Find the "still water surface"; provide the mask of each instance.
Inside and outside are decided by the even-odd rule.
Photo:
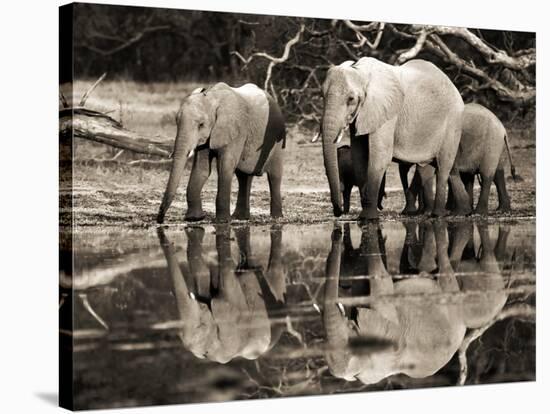
[[[60,309],[74,307],[74,359],[75,407],[93,408],[227,400],[531,380],[535,380],[535,222],[480,224],[469,222],[420,222],[389,222],[361,227],[355,223],[311,225],[233,226],[198,226],[128,231],[84,229],[73,236],[75,270],[61,269]],[[68,328],[61,335],[72,336]],[[67,294],[73,286],[74,296]]]

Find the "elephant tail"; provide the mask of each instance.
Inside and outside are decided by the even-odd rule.
[[[523,178],[518,174],[516,172],[515,166],[514,166],[510,149],[509,145],[508,140],[507,134],[504,135],[504,140],[509,160],[511,173],[512,177],[515,181],[523,181]]]

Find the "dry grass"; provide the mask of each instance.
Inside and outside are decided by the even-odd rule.
[[[74,168],[73,196],[74,216],[76,224],[84,226],[95,225],[121,225],[138,227],[154,225],[154,220],[168,177],[168,168],[146,169],[139,166],[129,166],[122,163],[116,166],[78,165]],[[175,115],[181,99],[198,85],[193,83],[161,83],[145,84],[121,81],[113,82],[105,81],[94,92],[86,104],[91,108],[110,113],[116,119],[120,119],[125,127],[152,136],[161,136],[169,139],[175,135]],[[333,219],[327,183],[324,170],[320,143],[309,144],[313,131],[294,125],[288,125],[283,186],[285,218],[281,222],[300,223],[325,222]],[[512,219],[535,216],[535,130],[529,123],[517,119],[513,125],[507,125],[515,163],[518,171],[525,181],[520,182],[508,181],[514,212],[508,215],[491,214],[490,219]],[[397,219],[404,203],[397,167],[394,163],[388,170],[387,190],[388,198],[384,201],[385,209],[381,217],[388,220]],[[266,176],[254,179],[252,190],[251,211],[255,224],[269,221],[269,192]],[[75,144],[75,158],[79,160],[111,158],[117,151],[110,147],[78,140]],[[175,201],[167,216],[166,223],[171,224],[181,223],[185,207],[184,196],[187,171]],[[211,221],[215,212],[216,176],[215,170],[204,188],[204,208],[208,212],[207,221]],[[75,101],[79,99],[92,82],[76,82],[74,90]],[[342,218],[353,219],[359,212],[358,190],[354,190],[351,214]],[[67,225],[71,218],[68,210],[61,210],[61,223]],[[490,208],[496,208],[496,191],[493,185]],[[141,157],[134,154],[123,154],[122,161]],[[61,183],[62,191],[70,187],[70,183]],[[62,196],[66,201],[70,196],[70,192],[64,192]],[[236,200],[237,183],[235,178],[233,189]],[[66,93],[69,100],[73,94]]]

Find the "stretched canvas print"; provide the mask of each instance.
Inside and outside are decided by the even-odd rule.
[[[59,166],[60,170],[60,404],[70,410],[238,400],[535,380],[535,151],[536,33],[386,22],[326,19],[71,3],[60,8]]]

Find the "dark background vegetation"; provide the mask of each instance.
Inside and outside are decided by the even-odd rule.
[[[106,71],[110,80],[122,79],[143,82],[199,82],[210,83],[222,80],[233,85],[252,81],[272,93],[283,107],[289,122],[317,121],[322,106],[320,88],[326,70],[330,65],[365,56],[372,56],[392,64],[398,64],[415,57],[430,60],[447,73],[461,92],[465,102],[477,101],[491,108],[505,121],[533,118],[535,102],[535,33],[396,24],[293,17],[288,17],[90,4],[79,4],[75,7],[74,46],[75,79],[95,79]],[[271,64],[272,76],[267,76]]]

